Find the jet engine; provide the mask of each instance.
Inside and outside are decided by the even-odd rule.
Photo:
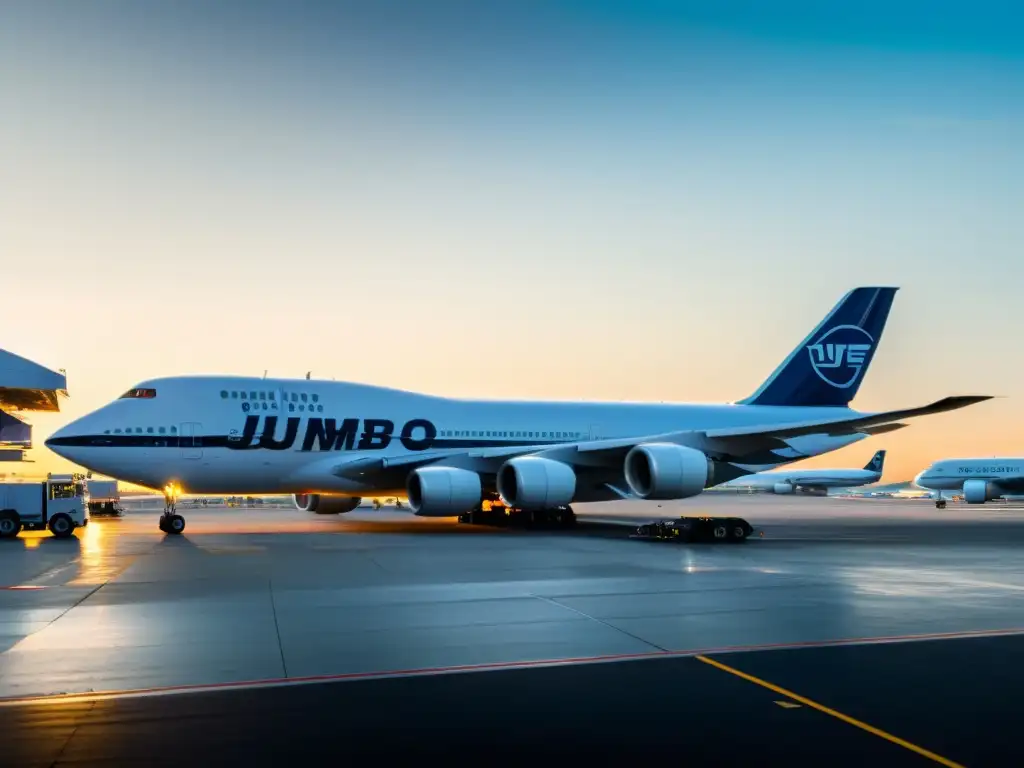
[[[794,487],[791,483],[774,483],[773,490],[775,494],[792,494],[794,491]]]
[[[963,488],[964,498],[967,503],[972,504],[980,504],[998,498],[999,494],[992,486],[992,485],[984,480],[976,479],[969,479],[964,482]]]
[[[480,477],[476,472],[463,469],[447,467],[428,466],[419,468],[410,473],[407,482],[407,494],[410,508],[415,515],[428,517],[452,517],[474,509],[482,501],[482,485]]]
[[[624,464],[625,477],[631,491],[642,499],[654,500],[687,498],[698,495],[713,482],[714,464],[702,451],[670,443],[650,443],[637,445],[628,452]]]
[[[362,498],[322,494],[295,494],[292,499],[296,507],[301,510],[318,514],[342,514],[353,511],[359,506]]]
[[[576,475],[572,467],[561,462],[534,456],[521,456],[509,460],[498,470],[496,482],[497,490],[502,500],[507,506],[525,510],[550,509],[570,504],[576,492]]]

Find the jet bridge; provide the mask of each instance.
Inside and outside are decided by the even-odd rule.
[[[59,412],[60,397],[67,397],[66,377],[63,372],[55,372],[43,366],[5,350],[0,350],[0,461],[23,461],[25,452],[32,448],[32,426],[13,413],[32,412]]]

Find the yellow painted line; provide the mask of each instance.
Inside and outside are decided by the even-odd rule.
[[[875,727],[759,678],[702,655],[694,657],[702,662],[741,678],[826,714],[911,751],[949,768],[967,768],[951,760]]]

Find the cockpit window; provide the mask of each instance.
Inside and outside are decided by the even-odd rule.
[[[133,398],[151,399],[156,397],[156,390],[149,388],[133,388],[122,395],[120,399]]]

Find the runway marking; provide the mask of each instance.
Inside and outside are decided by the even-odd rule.
[[[949,768],[964,768],[966,767],[940,755],[845,714],[757,677],[702,655],[696,655],[696,659],[704,663],[741,678],[847,723],[878,737],[916,753]]]
[[[689,658],[712,655],[866,645],[1024,635],[1023,628],[885,636],[818,641],[659,651],[500,662],[390,670],[382,670],[223,682],[150,687],[134,689],[23,695],[0,698],[0,708],[38,704],[54,704],[102,701],[111,699],[152,697],[167,695],[261,689],[338,682],[346,682],[521,669],[540,669],[553,667],[673,658]]]

